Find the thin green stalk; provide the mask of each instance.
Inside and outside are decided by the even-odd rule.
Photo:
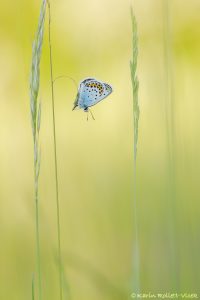
[[[165,81],[165,117],[166,123],[167,145],[167,152],[168,156],[167,160],[168,170],[168,176],[169,180],[168,185],[168,217],[167,215],[169,221],[167,225],[168,225],[169,235],[169,254],[171,261],[170,266],[171,264],[171,281],[170,286],[174,291],[178,291],[179,283],[178,275],[179,271],[179,256],[177,251],[178,241],[177,229],[176,202],[175,174],[175,156],[174,133],[174,106],[173,83],[172,67],[173,63],[172,60],[171,45],[170,22],[170,9],[168,0],[163,0],[163,26],[164,48],[164,59]]]
[[[39,211],[38,194],[38,188],[36,188],[35,191],[35,206],[36,224],[36,239],[37,255],[38,273],[38,281],[39,285],[38,289],[39,293],[39,300],[42,299],[42,294],[41,277],[41,268],[40,251],[40,238],[39,221]]]
[[[60,212],[59,197],[58,176],[58,171],[57,154],[56,133],[55,109],[54,85],[53,72],[52,54],[51,33],[51,9],[50,2],[49,0],[47,1],[48,5],[49,19],[48,34],[49,46],[50,66],[50,72],[51,88],[52,108],[53,128],[54,151],[55,174],[56,192],[56,196],[57,216],[57,225],[58,245],[58,249],[59,269],[59,278],[60,296],[60,300],[62,300],[62,267],[61,246],[61,240],[60,219]]]
[[[35,283],[34,282],[34,275],[33,273],[32,282],[32,300],[35,300],[35,296],[34,287]]]
[[[38,185],[39,181],[40,167],[40,156],[41,158],[39,147],[39,137],[41,118],[41,104],[38,100],[39,89],[40,81],[40,64],[42,48],[44,31],[45,16],[46,8],[46,0],[43,0],[41,5],[40,14],[37,31],[35,37],[33,44],[32,51],[32,61],[30,79],[30,101],[31,119],[33,139],[34,155],[34,189],[35,211],[35,215],[36,237],[36,247],[38,282],[38,296],[39,300],[43,299],[42,298],[41,270],[40,247],[40,239],[39,208]]]
[[[140,112],[139,108],[138,95],[139,83],[138,78],[136,73],[137,69],[138,48],[138,44],[137,23],[131,7],[132,32],[132,41],[133,45],[132,56],[132,61],[130,62],[131,78],[132,82],[133,98],[133,104],[134,138],[134,154],[133,177],[133,198],[134,220],[134,238],[133,257],[132,284],[132,288],[134,293],[140,293],[140,258],[139,243],[138,213],[137,192],[136,188],[137,178],[137,173],[136,169],[137,163],[137,154],[138,140],[139,118]]]
[[[38,178],[40,170],[40,162],[36,161],[39,159],[40,161],[40,155],[38,152],[38,139],[37,141],[36,139],[34,148],[35,153],[34,168],[35,186],[35,208],[36,226],[36,247],[37,251],[38,277],[38,281],[39,287],[38,285],[39,296],[39,300],[42,299],[42,293],[41,274],[41,269],[40,250],[40,237],[39,210],[39,206],[38,187]]]
[[[66,299],[70,300],[71,298],[70,288],[68,283],[67,278],[65,272],[65,268],[64,270],[63,264],[61,264],[62,270],[62,280],[63,294],[63,298]],[[59,262],[58,257],[56,252],[55,257],[55,261],[56,265],[59,265]]]
[[[172,166],[173,164],[173,129],[174,125],[173,115],[174,109],[173,104],[172,77],[172,69],[171,71],[172,66],[171,47],[170,42],[171,44],[170,30],[169,9],[169,5],[168,0],[163,0],[163,26],[164,48],[164,58],[165,80],[165,114],[166,124],[167,134],[168,152],[170,163]]]

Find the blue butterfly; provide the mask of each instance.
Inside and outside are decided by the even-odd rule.
[[[95,79],[96,78],[87,78],[80,82],[78,91],[74,105],[73,109],[78,108],[82,109],[86,112],[88,112],[89,108],[89,107],[93,106],[105,98],[112,93],[113,89],[112,88],[109,84],[103,82]]]

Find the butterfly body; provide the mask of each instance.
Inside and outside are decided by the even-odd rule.
[[[109,84],[103,82],[95,79],[96,78],[87,78],[80,82],[80,83],[73,109],[78,108],[82,109],[87,112],[89,108],[89,107],[93,106],[105,98],[112,93],[113,89],[112,88]]]

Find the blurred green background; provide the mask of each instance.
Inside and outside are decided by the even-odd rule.
[[[69,75],[77,81],[93,76],[113,85],[114,93],[92,109],[96,119],[87,121],[83,111],[72,111],[72,105],[76,95],[76,88],[70,80],[62,79],[55,83],[57,137],[61,218],[63,267],[70,290],[71,299],[89,300],[128,299],[133,237],[133,213],[132,209],[133,193],[133,141],[132,96],[129,63],[132,47],[130,13],[130,1],[122,0],[84,0],[52,1],[52,33],[54,76]],[[199,91],[200,65],[200,4],[199,0],[183,1],[179,0],[169,1],[172,55],[170,65],[170,80],[167,81],[164,34],[166,15],[164,0],[142,0],[134,2],[134,12],[137,18],[139,35],[139,59],[138,63],[140,114],[137,174],[137,184],[140,252],[141,266],[141,292],[176,292],[200,293],[200,234],[200,193],[199,180],[200,176]],[[31,299],[31,285],[32,275],[35,271],[35,207],[33,197],[33,151],[29,104],[29,73],[31,61],[31,47],[38,20],[40,1],[0,1],[0,117],[1,121],[0,132],[0,221],[0,299],[8,300]],[[42,102],[42,119],[40,140],[42,154],[40,184],[40,207],[43,297],[49,300],[58,299],[58,272],[55,260],[57,245],[55,188],[53,150],[48,42],[45,34],[42,59],[40,98]],[[172,106],[168,105],[168,86],[171,81]],[[168,148],[168,134],[170,130],[170,145]],[[167,126],[166,117],[171,125]]]

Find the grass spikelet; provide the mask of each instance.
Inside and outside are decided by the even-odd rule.
[[[132,34],[132,60],[130,63],[131,78],[132,82],[133,101],[133,105],[134,137],[134,154],[133,177],[133,186],[134,192],[133,197],[134,197],[133,201],[134,217],[134,235],[133,244],[134,242],[133,250],[133,254],[132,261],[133,265],[132,276],[132,290],[135,294],[140,292],[140,263],[139,250],[138,227],[138,220],[137,205],[136,182],[136,172],[137,152],[138,140],[139,118],[140,112],[139,108],[138,95],[139,83],[137,75],[137,68],[138,48],[138,44],[137,25],[136,20],[131,7]]]
[[[137,152],[138,134],[138,129],[140,110],[139,111],[138,95],[139,83],[138,78],[136,72],[137,68],[138,48],[138,46],[137,25],[135,16],[133,15],[133,11],[131,8],[132,33],[132,43],[133,47],[132,52],[132,60],[130,63],[131,76],[133,93],[133,109],[134,129],[134,160],[136,161]]]
[[[41,280],[41,274],[40,251],[40,247],[39,224],[39,208],[38,185],[40,170],[40,160],[39,137],[40,128],[41,120],[41,104],[38,99],[39,90],[40,82],[40,64],[42,48],[44,31],[45,16],[46,6],[46,0],[43,0],[41,6],[39,19],[38,26],[32,48],[32,61],[30,79],[30,101],[31,119],[33,139],[34,151],[34,188],[35,208],[36,230],[36,241],[37,261],[38,283],[38,290],[39,300],[41,300],[42,295]]]

